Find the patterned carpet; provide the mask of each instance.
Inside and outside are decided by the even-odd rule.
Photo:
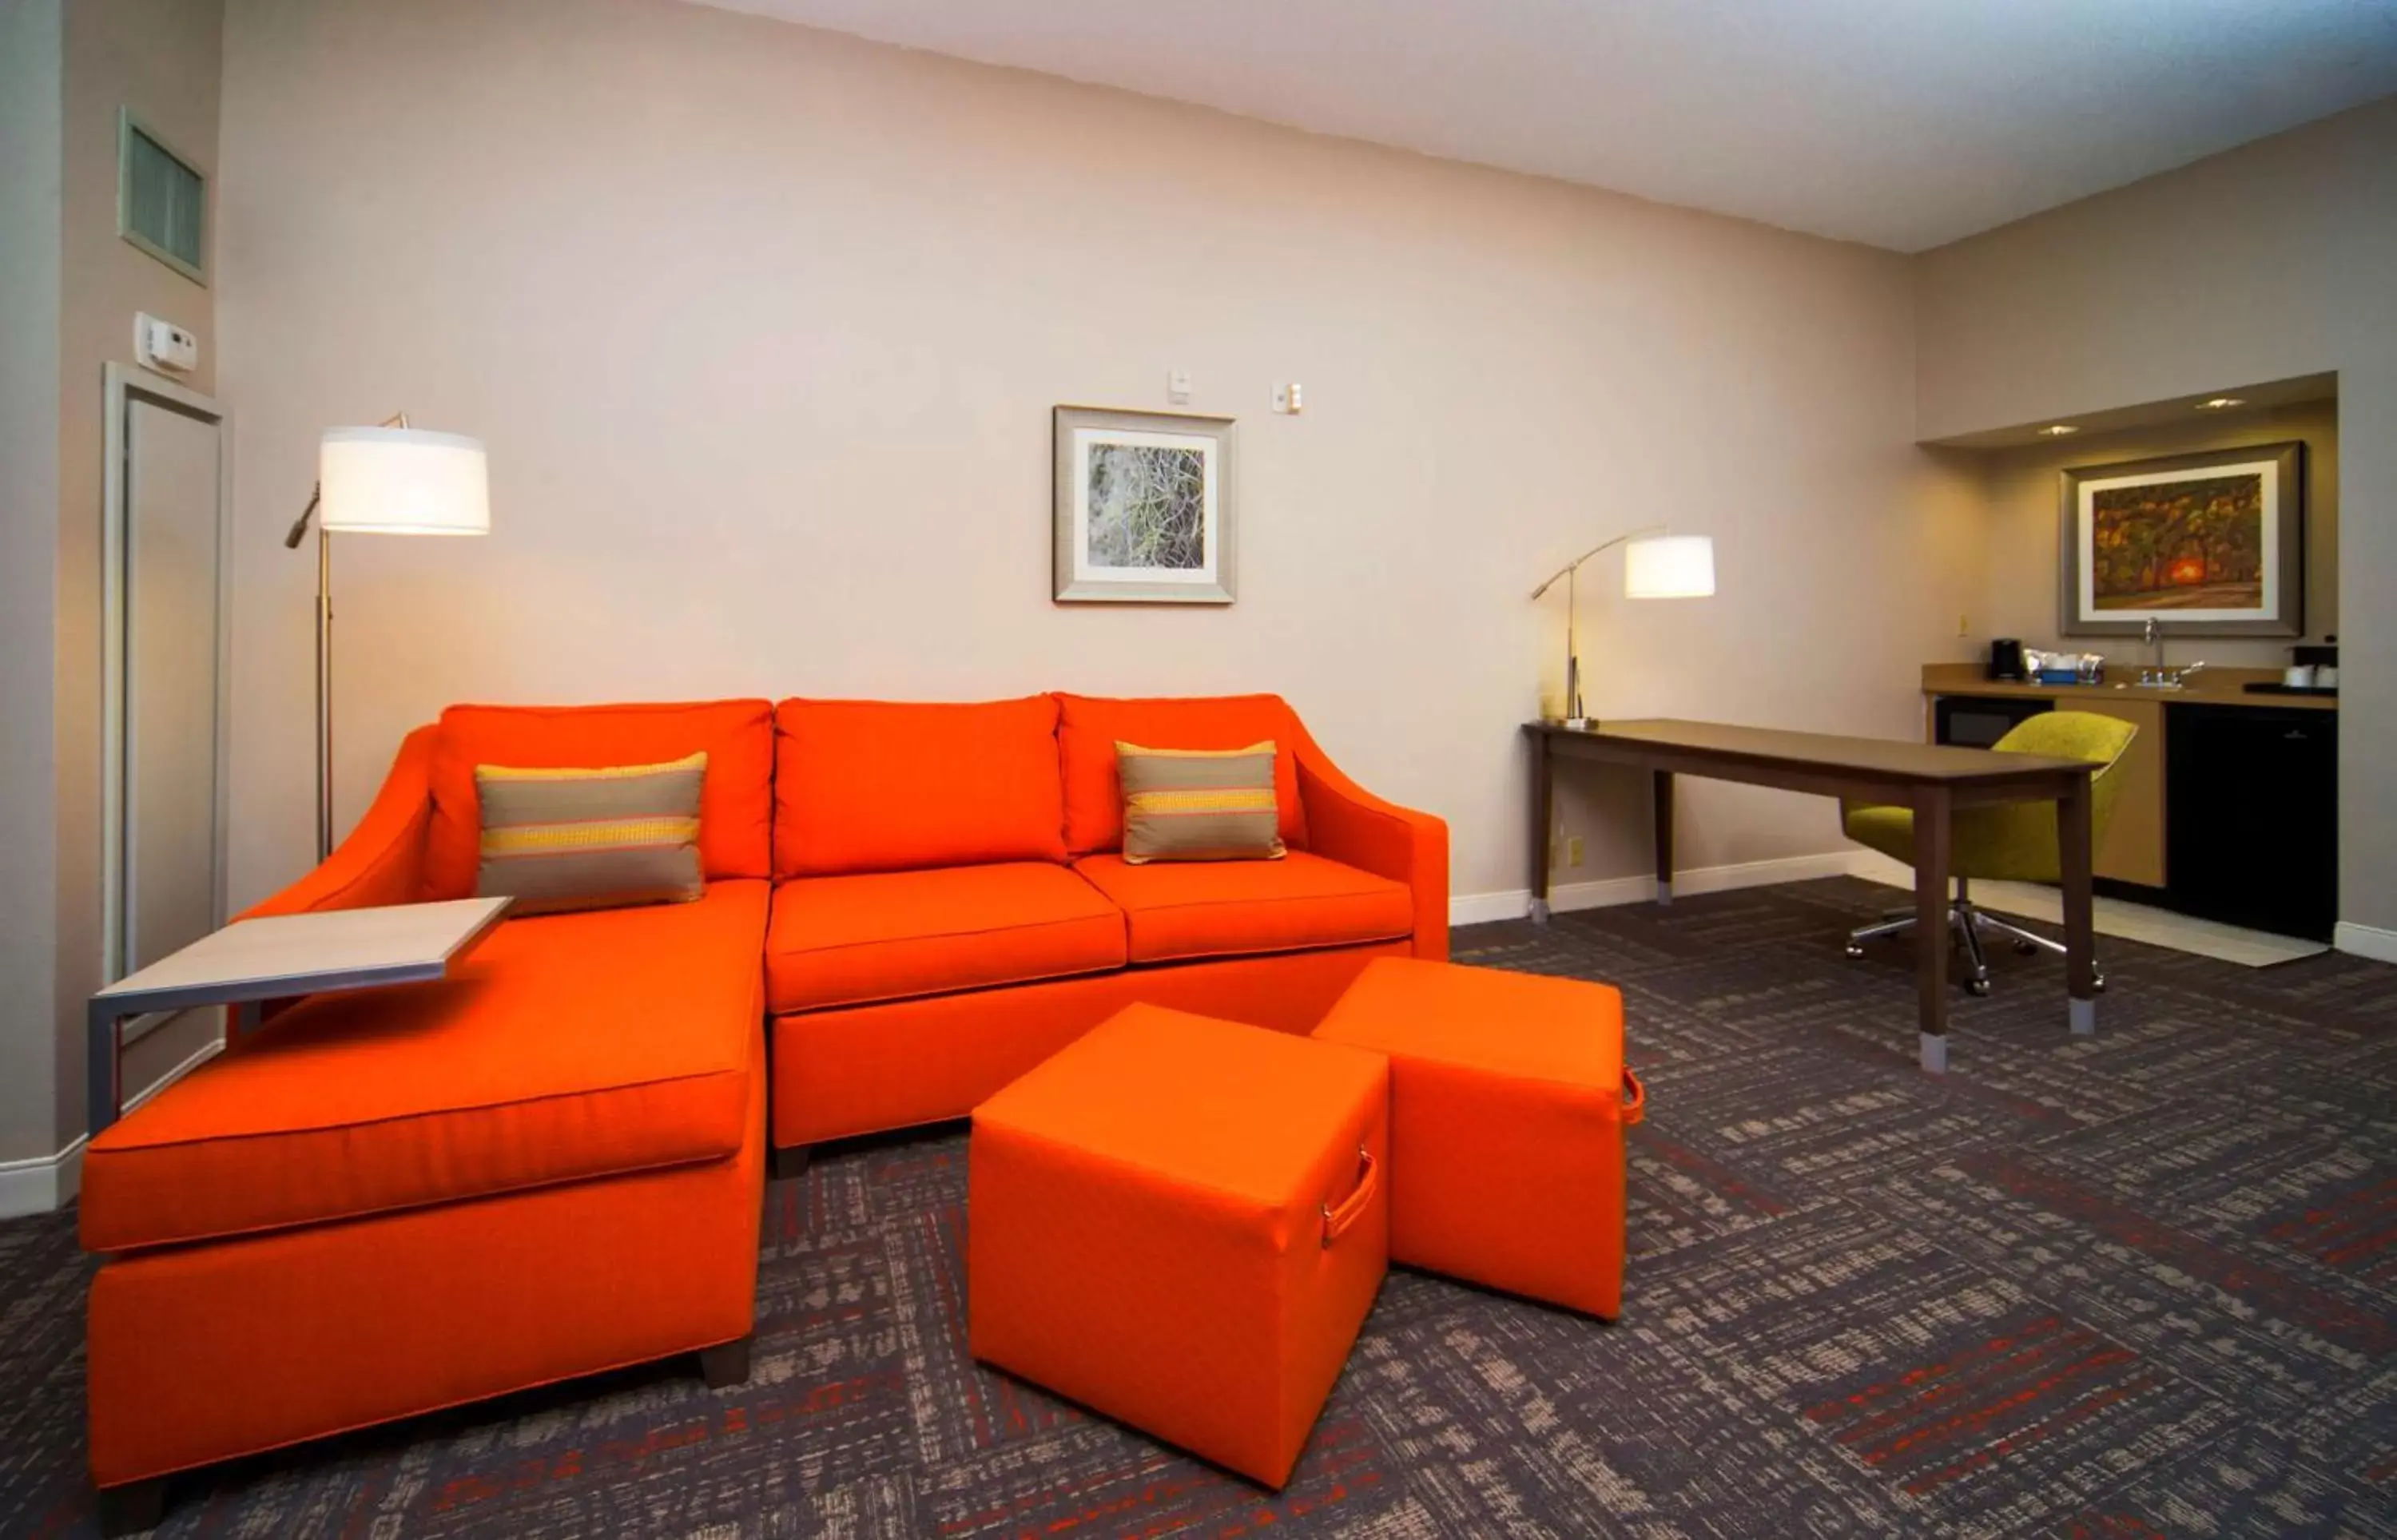
[[[1841,879],[1458,932],[1459,960],[1621,983],[1652,1115],[1634,1138],[1627,1313],[1612,1328],[1415,1274],[1394,1272],[1291,1488],[1274,1496],[971,1364],[961,1322],[964,1140],[955,1135],[856,1148],[768,1192],[757,1374],[745,1387],[711,1395],[685,1370],[623,1374],[260,1459],[179,1484],[166,1534],[268,1536],[1131,1536],[1290,1533],[1393,1540],[1441,1535],[2397,1535],[2397,969],[2331,954],[2260,972],[2114,941],[2100,1037],[2066,1034],[2057,962],[2003,955],[1993,998],[1958,1001],[1953,1075],[1937,1082],[1917,1072],[1908,952],[1895,945],[1846,962],[1838,934],[1889,894]],[[65,1215],[0,1225],[0,1531],[9,1537],[91,1533],[81,1473],[80,1303],[87,1274]]]

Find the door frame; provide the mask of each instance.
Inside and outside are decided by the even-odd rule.
[[[221,927],[228,919],[231,626],[234,511],[230,415],[215,399],[113,360],[104,365],[104,483],[102,538],[102,929],[100,963],[103,984],[124,977],[127,885],[126,829],[128,733],[125,670],[127,661],[129,456],[128,411],[140,402],[214,425],[219,447],[214,825],[212,838],[215,878],[211,921]],[[127,1044],[170,1017],[160,1016],[125,1024]]]

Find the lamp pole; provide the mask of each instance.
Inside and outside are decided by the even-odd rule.
[[[1564,720],[1569,726],[1587,725],[1579,684],[1576,637],[1577,615],[1577,571],[1589,560],[1610,549],[1640,537],[1663,531],[1667,526],[1655,524],[1630,530],[1594,546],[1554,573],[1533,591],[1532,599],[1538,600],[1561,578],[1568,586],[1568,622],[1565,679]]]
[[[329,531],[321,516],[322,481],[313,488],[311,498],[287,535],[286,549],[296,549],[305,537],[314,517],[317,544],[317,569],[315,649],[315,740],[317,860],[321,862],[330,856],[334,841],[334,818],[332,770],[332,698],[331,668],[332,621]],[[397,412],[376,426],[407,429],[409,425],[406,412]]]

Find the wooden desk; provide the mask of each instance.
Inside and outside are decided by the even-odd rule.
[[[1958,807],[2017,801],[2054,800],[2057,809],[2064,899],[2069,1023],[2075,1033],[2096,1030],[2096,977],[2092,909],[2091,763],[1978,750],[1665,719],[1612,722],[1578,731],[1549,721],[1525,724],[1533,740],[1532,888],[1534,921],[1548,917],[1553,769],[1560,760],[1619,764],[1650,771],[1653,779],[1658,901],[1671,901],[1673,777],[1682,774],[1912,808],[1915,816],[1917,936],[1921,1061],[1927,1071],[1945,1071],[1951,812]]]

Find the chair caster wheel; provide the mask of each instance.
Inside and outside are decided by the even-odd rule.
[[[1965,985],[1966,993],[1976,997],[1988,997],[1991,991],[1991,982],[1985,978],[1975,978],[1967,981]]]
[[[1865,949],[1859,944],[1852,942],[1845,946],[1844,950],[1846,957],[1855,960],[1863,959],[1866,955]]]
[[[2101,974],[2094,976],[2092,984],[2093,991],[2101,993],[2107,989],[2107,978]]]
[[[2040,950],[2033,943],[2023,940],[2017,940],[2014,942],[2014,949],[2019,954],[2029,956]]]

